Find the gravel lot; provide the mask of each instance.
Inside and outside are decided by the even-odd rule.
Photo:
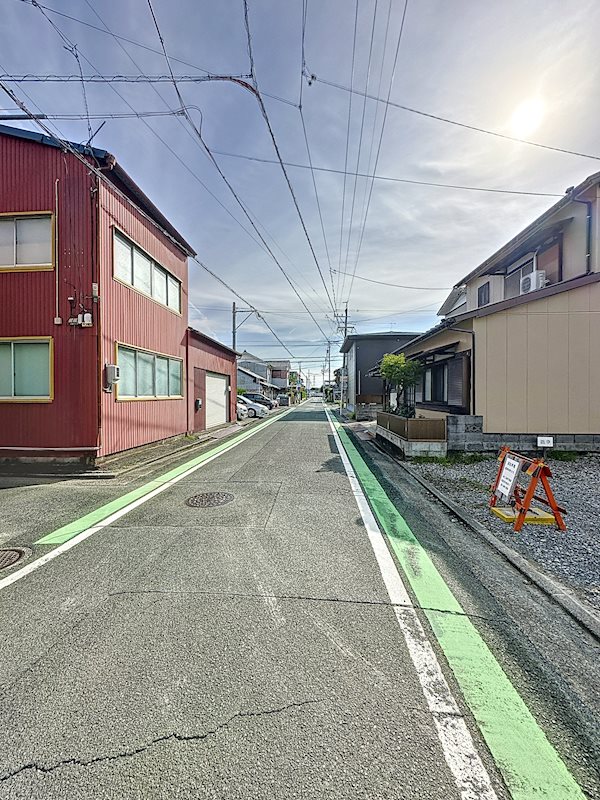
[[[587,455],[570,462],[547,459],[553,474],[551,482],[558,503],[568,510],[566,517],[567,533],[550,526],[525,525],[520,533],[514,533],[511,526],[500,521],[488,510],[489,485],[495,478],[498,462],[494,457],[472,464],[411,463],[412,468],[457,502],[502,540],[533,561],[540,567],[574,589],[585,600],[600,610],[600,455]]]

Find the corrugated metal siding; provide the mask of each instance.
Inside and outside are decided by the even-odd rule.
[[[92,269],[92,220],[94,196],[89,190],[95,185],[83,166],[74,158],[48,146],[0,135],[0,212],[55,211],[55,179],[59,180],[58,258],[59,262],[59,313],[63,320],[62,326],[54,325],[55,307],[55,272],[0,273],[0,337],[32,336],[52,336],[54,340],[54,378],[55,394],[53,403],[26,403],[0,402],[0,442],[1,446],[42,447],[48,448],[95,446],[97,441],[97,393],[96,378],[97,326],[85,330],[67,326],[70,308],[67,296],[85,297],[91,295]]]
[[[109,186],[103,184],[100,188],[100,252],[101,270],[100,293],[102,352],[101,363],[114,363],[116,341],[181,358],[184,362],[184,388],[189,377],[185,375],[187,315],[187,259],[183,253],[132,205]],[[187,428],[187,400],[164,400],[116,401],[114,394],[102,393],[102,423],[100,455],[106,455],[186,432]],[[113,229],[116,226],[160,264],[182,281],[181,316],[175,313],[129,287],[113,279],[113,257],[112,253]]]
[[[192,334],[188,336],[188,377],[187,381],[188,393],[188,427],[191,431],[193,426],[192,422],[194,415],[194,368],[199,368],[205,371],[212,372],[229,376],[229,384],[231,388],[230,398],[229,421],[235,421],[237,417],[237,369],[236,358],[234,354],[221,350],[216,346],[207,341],[199,339]]]

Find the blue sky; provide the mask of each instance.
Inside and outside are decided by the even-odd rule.
[[[522,102],[537,100],[544,112],[527,138],[586,153],[600,152],[598,119],[600,4],[591,0],[488,0],[409,0],[390,100],[501,133],[515,134],[511,116]],[[445,290],[403,290],[355,280],[329,273],[330,266],[377,280],[424,287],[449,287],[553,203],[553,198],[488,193],[375,181],[358,261],[357,253],[369,180],[347,176],[342,225],[343,175],[315,172],[325,231],[326,251],[310,171],[290,166],[288,172],[330,293],[333,279],[338,311],[348,299],[349,317],[358,332],[381,330],[425,330],[436,322],[435,312],[445,297]],[[325,351],[324,338],[269,255],[257,243],[249,223],[185,122],[173,116],[108,120],[93,142],[110,151],[191,243],[206,264],[258,308],[297,358],[316,372]],[[391,108],[387,114],[377,167],[377,175],[474,186],[559,194],[598,169],[598,162],[499,139]],[[326,294],[279,165],[219,155],[215,157],[326,335],[339,341]],[[305,166],[308,161],[298,105],[301,79],[302,0],[248,0],[258,87],[291,103],[265,96],[265,104],[284,160]],[[125,41],[122,48],[113,37],[48,10],[58,11],[158,50],[160,46],[146,0],[46,1],[46,14],[78,48],[84,74],[167,74],[163,56]],[[169,55],[214,73],[239,76],[249,71],[242,1],[154,0],[154,8]],[[215,151],[271,159],[275,157],[266,124],[252,95],[230,82],[180,84],[183,97],[208,146]],[[77,74],[76,60],[39,9],[22,0],[3,0],[0,21],[0,69],[11,74]],[[308,0],[305,39],[306,64],[318,78],[350,86],[355,0]],[[365,91],[370,48],[369,93],[387,96],[404,0],[359,0],[353,85]],[[344,170],[350,93],[318,82],[303,86],[302,104],[314,166]],[[129,111],[126,101],[139,113],[179,106],[172,85],[87,85],[89,112],[95,115]],[[192,264],[190,268],[191,324],[230,344],[232,294]],[[383,120],[383,105],[366,100],[359,156],[363,98],[353,95],[348,142],[348,171],[372,172]],[[12,84],[26,104],[49,114],[83,114],[81,83]],[[240,328],[238,344],[264,357],[287,357],[261,321],[253,317]],[[64,136],[77,142],[88,139],[86,120],[53,122]],[[197,68],[172,61],[176,75],[202,74]],[[155,135],[163,137],[180,162]],[[8,96],[0,106],[12,110]]]

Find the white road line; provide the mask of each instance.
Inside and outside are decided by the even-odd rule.
[[[239,439],[233,440],[227,447],[198,464],[191,467],[187,470],[115,512],[95,525],[81,532],[44,555],[0,580],[0,591],[15,583],[64,553],[94,534],[102,530],[114,522],[168,489],[197,470],[233,449],[291,412],[296,408],[291,406],[288,410],[248,432],[246,436],[242,434]]]
[[[416,612],[409,595],[388,549],[386,543],[334,425],[329,411],[324,409],[379,567],[391,602],[403,606],[394,608],[396,618],[404,638],[428,707],[432,715],[445,758],[463,800],[497,800],[490,778],[478,754],[464,718],[446,681],[434,651]]]

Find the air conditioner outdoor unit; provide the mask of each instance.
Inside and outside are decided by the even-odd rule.
[[[520,294],[525,294],[543,288],[546,284],[546,274],[545,270],[536,270],[522,277],[520,281]]]

